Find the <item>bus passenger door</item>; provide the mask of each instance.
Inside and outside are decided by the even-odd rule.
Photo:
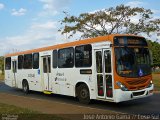
[[[42,58],[42,62],[43,66],[42,64],[43,68],[42,70],[43,72],[43,76],[44,90],[49,91],[50,91],[51,87],[50,88],[50,84],[51,70],[51,57],[49,56],[43,56]]]
[[[97,94],[98,98],[105,99],[105,98],[108,99],[113,99],[113,89],[112,85],[113,87],[112,77],[111,56],[111,50],[109,49],[102,49],[98,50],[95,50],[96,60],[96,67],[97,77],[96,75],[97,81]]]
[[[17,62],[18,61],[14,60],[12,62],[12,69],[13,75],[12,86],[15,87],[17,86],[16,76],[17,70]]]

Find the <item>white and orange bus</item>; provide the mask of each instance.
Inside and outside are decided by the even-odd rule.
[[[67,43],[50,46],[41,48],[19,52],[5,55],[5,83],[9,86],[22,89],[27,94],[30,90],[43,92],[47,94],[51,94],[51,93],[64,95],[78,97],[79,101],[83,103],[88,103],[92,99],[115,102],[126,101],[141,98],[149,96],[153,94],[153,87],[151,71],[151,59],[150,54],[147,43],[144,37],[137,36],[133,35],[117,34],[111,34],[113,35],[104,36],[83,40]]]

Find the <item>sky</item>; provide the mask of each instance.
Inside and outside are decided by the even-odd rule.
[[[63,12],[63,11],[67,12],[71,15],[75,15],[77,16],[82,13],[91,12],[99,10],[106,9],[110,7],[114,7],[121,4],[128,5],[132,7],[143,7],[146,9],[151,9],[154,13],[153,18],[160,18],[160,1],[158,0],[103,0],[0,0],[0,56],[4,55],[8,53],[11,53],[19,51],[23,51],[28,49],[32,49],[46,46],[58,44],[66,42],[69,42],[75,40],[72,38],[67,40],[65,35],[61,35],[58,31],[58,29],[62,27],[59,21],[63,19],[65,16]],[[151,38],[154,39],[158,39],[155,37]]]

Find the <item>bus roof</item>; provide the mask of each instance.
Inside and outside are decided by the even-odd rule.
[[[34,49],[28,50],[20,52],[10,53],[11,54],[6,54],[5,57],[9,57],[19,55],[34,53],[39,52],[51,50],[64,48],[69,47],[81,45],[89,44],[98,42],[109,41],[112,43],[113,43],[113,37],[116,36],[135,36],[137,35],[122,34],[112,34],[110,35],[104,36],[94,37],[96,38],[91,38],[83,40],[82,40],[71,42],[60,44],[50,46]],[[142,36],[137,36],[140,37]]]

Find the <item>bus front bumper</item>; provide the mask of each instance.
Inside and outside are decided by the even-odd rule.
[[[141,90],[131,91],[123,91],[120,89],[116,89],[114,93],[115,97],[115,102],[119,103],[117,102],[119,102],[131,100],[136,99],[147,97],[153,95],[153,91],[154,85],[153,84],[149,87]]]

